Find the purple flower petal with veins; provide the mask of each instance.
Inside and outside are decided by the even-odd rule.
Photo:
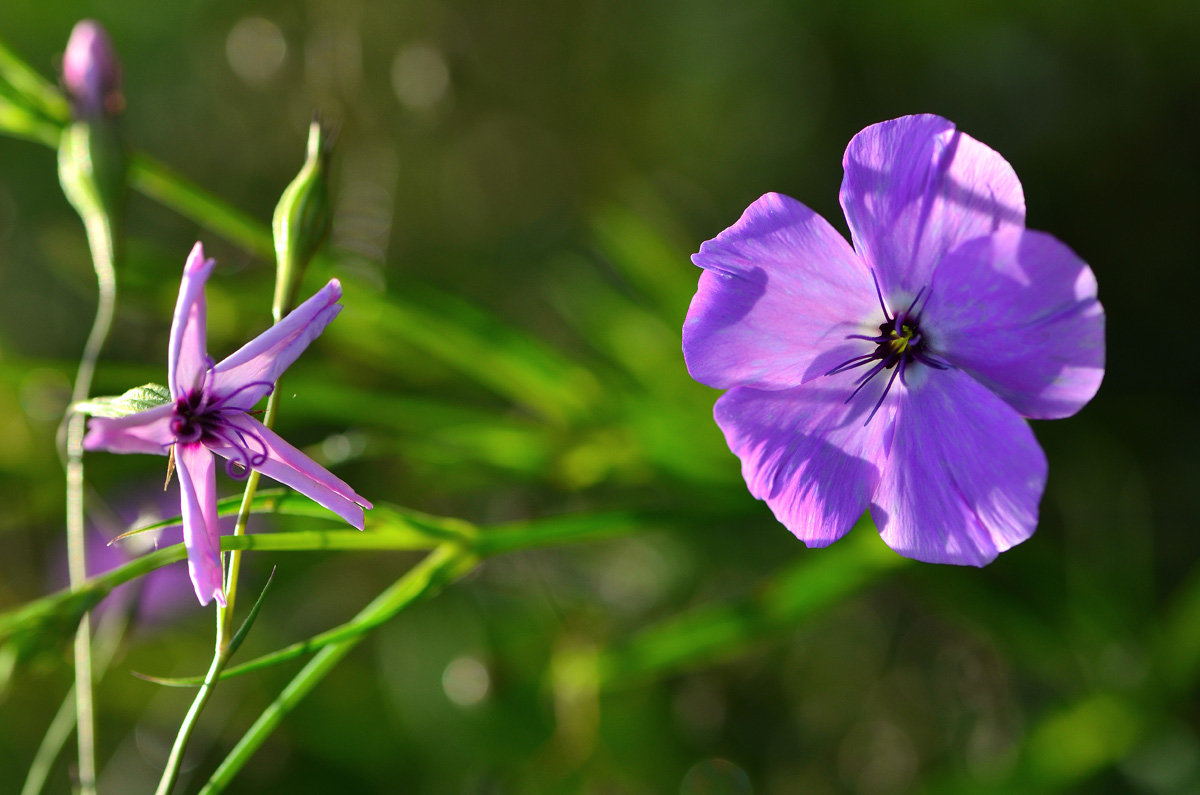
[[[937,115],[904,117],[868,127],[853,138],[846,151],[841,197],[854,248],[820,216],[789,197],[768,193],[750,206],[737,223],[700,247],[693,260],[703,271],[683,328],[683,353],[693,379],[728,392],[717,401],[714,414],[754,496],[767,502],[778,520],[809,546],[824,546],[843,536],[868,507],[885,542],[901,554],[923,561],[983,565],[1033,533],[1047,472],[1046,460],[1025,418],[1052,419],[1073,415],[1094,396],[1104,375],[1104,315],[1092,270],[1060,241],[1025,228],[1024,192],[1008,162]]]
[[[85,449],[125,453],[174,454],[181,486],[184,541],[188,551],[189,572],[201,605],[213,599],[225,605],[217,515],[214,454],[227,459],[226,470],[232,477],[245,477],[252,468],[310,497],[361,530],[368,501],[248,414],[255,403],[273,389],[275,380],[324,329],[340,310],[341,285],[334,279],[286,317],[220,363],[214,364],[206,350],[206,307],[203,288],[216,261],[205,258],[201,244],[197,242],[186,263],[171,330],[168,357],[168,382],[172,403],[120,418],[92,418],[84,442]]]

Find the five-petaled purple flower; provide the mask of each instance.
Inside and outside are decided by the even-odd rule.
[[[184,541],[187,547],[190,576],[201,605],[214,598],[224,606],[213,453],[227,459],[226,471],[233,477],[245,477],[252,468],[315,500],[361,530],[364,525],[364,509],[372,505],[351,488],[248,414],[251,408],[274,388],[275,381],[340,311],[341,285],[334,279],[285,318],[216,365],[206,352],[206,307],[203,289],[216,260],[205,259],[201,244],[196,243],[186,263],[170,334],[168,372],[171,403],[123,417],[91,419],[84,443],[85,449],[127,453],[173,454],[181,486]]]
[[[885,543],[902,555],[930,562],[983,565],[1033,533],[1047,472],[1046,460],[1025,418],[1052,419],[1072,415],[1093,397],[1104,374],[1104,315],[1092,270],[1060,241],[1026,228],[1023,189],[1008,162],[937,115],[907,116],[868,127],[853,138],[846,151],[840,200],[852,235],[853,249],[823,218],[791,198],[769,193],[752,204],[737,223],[703,245],[693,259],[703,271],[683,329],[683,350],[690,375],[709,386],[727,390],[713,411],[753,496],[766,501],[778,520],[809,546],[825,546],[844,535],[868,506]]]

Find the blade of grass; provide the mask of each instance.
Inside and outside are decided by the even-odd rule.
[[[65,98],[55,85],[43,77],[7,46],[4,42],[0,40],[0,78],[10,84],[31,107],[47,117],[49,121],[57,122],[60,126],[68,120],[70,113],[69,106]]]
[[[647,531],[663,526],[660,521],[647,519],[647,515],[628,512],[592,515],[571,515],[498,526],[471,539],[461,540],[479,558],[538,547],[556,546],[565,543],[585,543]],[[227,667],[219,678],[224,679],[259,670],[310,654],[328,645],[340,642],[371,630],[382,621],[368,621],[357,618],[331,629],[236,666]],[[169,687],[196,687],[203,683],[204,676],[178,677],[157,677],[137,674],[140,678]]]
[[[291,709],[311,691],[366,635],[359,634],[346,640],[324,647],[291,681],[255,722],[214,772],[201,791],[201,795],[210,795],[222,791]],[[381,594],[359,613],[356,619],[365,622],[381,623],[421,598],[429,596],[472,569],[476,562],[475,554],[457,545],[447,544],[438,548]]]
[[[440,517],[388,504],[380,504],[366,514],[366,532],[409,533],[415,536],[423,536],[434,542],[469,537],[476,532],[474,526],[463,520],[450,517]],[[285,489],[260,490],[250,504],[254,514],[328,519],[341,522],[336,515],[308,498]],[[182,517],[176,516],[130,530],[114,538],[114,542],[137,534],[181,525]],[[235,515],[240,511],[241,495],[218,500],[218,516]]]
[[[601,653],[596,667],[601,688],[621,687],[643,679],[731,657],[777,633],[790,628],[910,563],[883,545],[868,519],[863,519],[846,539],[816,555],[804,555],[795,563],[780,571],[754,594],[703,607],[640,632],[629,641]]]

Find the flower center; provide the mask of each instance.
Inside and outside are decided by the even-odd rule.
[[[893,371],[882,393],[864,423],[868,424],[882,404],[897,378],[907,387],[906,368],[918,362],[934,369],[947,369],[950,365],[930,351],[927,341],[920,329],[920,301],[926,294],[926,288],[922,288],[906,309],[894,315],[889,310],[883,298],[877,278],[872,270],[877,295],[885,320],[879,326],[879,334],[874,336],[856,334],[848,335],[846,339],[859,339],[876,344],[873,352],[853,357],[824,374],[831,375],[867,365],[872,365],[856,382],[856,387],[845,402],[849,403],[875,376],[886,370]]]
[[[236,418],[249,412],[244,408],[228,405],[232,398],[246,389],[257,386],[274,387],[264,382],[251,382],[226,395],[214,398],[206,388],[210,374],[206,374],[205,385],[177,399],[169,427],[177,443],[202,443],[227,457],[226,471],[233,478],[245,478],[252,468],[259,467],[267,461],[269,454],[267,441],[244,422],[236,422]]]
[[[219,412],[208,405],[202,390],[194,390],[176,401],[174,415],[170,422],[170,429],[178,441],[183,443],[206,442],[216,441],[215,431],[220,424]]]

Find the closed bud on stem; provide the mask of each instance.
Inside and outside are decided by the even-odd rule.
[[[76,119],[113,118],[120,114],[125,106],[121,90],[121,66],[107,32],[99,23],[92,20],[83,20],[75,25],[63,57],[62,76]]]
[[[100,226],[114,227],[120,215],[125,187],[126,155],[117,120],[125,105],[121,92],[121,67],[107,33],[98,22],[85,20],[78,23],[72,31],[63,59],[62,79],[71,103],[74,120],[63,129],[59,144],[59,178],[66,196],[83,220],[92,238]]]
[[[275,320],[279,321],[294,305],[304,270],[309,262],[328,236],[331,223],[331,211],[328,184],[328,165],[333,135],[318,119],[310,124],[306,160],[299,173],[283,192],[273,216],[273,232],[277,263],[276,283],[272,310]]]

